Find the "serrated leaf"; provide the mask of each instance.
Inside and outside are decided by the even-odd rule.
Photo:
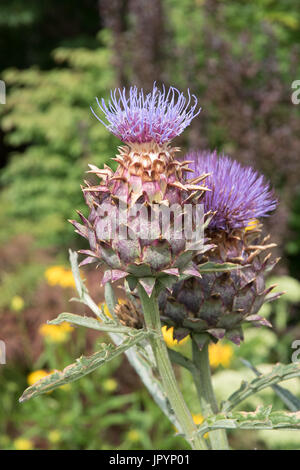
[[[253,412],[234,412],[222,413],[206,418],[202,424],[198,428],[198,432],[202,435],[210,431],[218,429],[245,429],[249,430],[262,429],[266,429],[270,430],[281,429],[297,430],[300,429],[300,412],[276,411],[272,412],[272,406],[265,407],[259,407]]]
[[[242,382],[240,388],[229,397],[222,405],[222,411],[225,412],[229,411],[251,395],[256,393],[260,391],[265,388],[270,387],[279,383],[283,381],[288,380],[292,378],[300,376],[300,363],[292,363],[287,365],[279,364],[275,365],[275,366],[269,374],[262,375],[254,379],[250,382]]]
[[[300,400],[295,396],[288,390],[278,385],[272,385],[271,387],[277,395],[286,405],[291,411],[299,411],[300,409]],[[263,375],[262,374],[262,373],[257,370],[250,362],[244,359],[240,360],[255,373],[258,377]]]
[[[137,330],[135,329],[120,325],[113,321],[107,321],[104,323],[98,320],[91,317],[83,316],[75,314],[65,312],[60,314],[57,318],[48,322],[48,324],[52,324],[56,325],[60,324],[64,322],[68,322],[75,325],[82,326],[103,332],[120,333],[128,335],[135,335]]]
[[[79,295],[79,299],[70,299],[73,300],[78,301],[86,305],[91,309],[94,314],[104,322],[107,321],[107,317],[92,299],[89,295],[85,284],[80,275],[78,264],[78,254],[69,249],[69,257],[71,265],[72,272],[75,280],[76,289]]]
[[[63,385],[74,381],[92,372],[102,365],[113,359],[144,339],[148,334],[146,331],[136,330],[136,334],[123,341],[119,346],[115,347],[111,344],[104,344],[101,350],[88,357],[82,356],[76,360],[76,362],[68,366],[62,371],[56,371],[53,373],[40,380],[25,390],[19,401],[23,402],[42,394],[53,390]]]

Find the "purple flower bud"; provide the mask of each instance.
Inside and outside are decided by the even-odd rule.
[[[197,98],[188,92],[188,99],[175,88],[171,86],[167,92],[164,85],[161,92],[154,83],[152,91],[145,95],[143,89],[139,89],[135,86],[130,88],[128,94],[125,88],[111,91],[111,98],[107,105],[103,98],[100,103],[97,97],[96,99],[97,103],[108,123],[106,123],[91,109],[95,117],[113,134],[125,143],[138,143],[155,142],[158,144],[166,143],[183,132],[183,131],[200,112],[201,108],[197,109]]]
[[[263,176],[250,167],[244,167],[239,163],[223,155],[218,156],[216,152],[211,153],[203,151],[193,152],[185,156],[185,159],[194,162],[189,165],[195,172],[195,177],[204,173],[210,173],[206,180],[206,185],[212,191],[206,191],[203,199],[205,212],[211,211],[216,213],[210,223],[209,228],[219,230],[230,231],[234,229],[246,227],[254,219],[268,216],[270,212],[276,208],[277,201],[269,184]]]

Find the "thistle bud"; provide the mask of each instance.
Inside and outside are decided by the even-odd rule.
[[[184,130],[201,110],[197,110],[197,99],[188,95],[188,99],[174,87],[160,92],[154,84],[152,92],[146,95],[135,87],[130,88],[128,96],[125,89],[112,92],[108,105],[103,101],[97,102],[107,121],[106,123],[92,111],[98,119],[115,135],[124,142],[125,146],[120,147],[116,159],[118,166],[115,172],[106,165],[102,170],[90,164],[90,172],[100,178],[100,183],[93,187],[89,182],[83,189],[85,199],[90,211],[87,219],[79,213],[83,225],[71,220],[79,234],[88,239],[91,249],[80,251],[88,256],[82,264],[96,261],[104,266],[105,272],[102,282],[113,281],[126,277],[132,289],[140,282],[150,297],[156,281],[164,286],[169,284],[170,276],[175,280],[182,274],[186,276],[197,271],[193,259],[195,252],[192,239],[187,243],[185,222],[189,219],[190,233],[197,233],[196,227],[199,221],[195,208],[200,202],[207,188],[198,184],[208,175],[201,175],[196,179],[188,180],[186,174],[191,171],[188,166],[188,162],[176,160],[175,155],[179,149],[171,146],[170,141]],[[188,205],[192,205],[190,214],[187,214]]]
[[[176,283],[171,293],[161,293],[160,304],[162,320],[166,325],[175,327],[174,334],[189,334],[204,333],[215,341],[225,336],[238,345],[243,338],[241,325],[245,322],[259,325],[271,326],[267,320],[257,314],[264,302],[274,300],[280,294],[270,294],[271,288],[267,289],[265,285],[265,276],[274,266],[278,260],[272,260],[270,251],[275,245],[269,241],[269,236],[265,237],[261,235],[262,226],[258,219],[268,216],[276,207],[277,202],[265,178],[249,167],[242,167],[239,163],[224,156],[199,152],[190,154],[186,157],[192,161],[191,166],[196,174],[210,173],[205,182],[211,191],[205,192],[203,200],[204,210],[214,214],[208,226],[206,234],[214,246],[201,257],[201,262],[207,260],[221,265],[230,261],[241,267],[228,272],[203,273],[201,278],[192,278]]]

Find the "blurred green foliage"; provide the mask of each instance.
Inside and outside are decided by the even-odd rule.
[[[7,134],[6,143],[14,147],[23,147],[22,151],[15,151],[9,163],[2,171],[1,182],[4,187],[1,196],[2,216],[8,223],[2,237],[10,237],[21,229],[35,236],[40,244],[68,247],[74,239],[73,230],[65,221],[75,216],[75,209],[84,210],[83,198],[79,188],[90,161],[99,166],[112,157],[113,137],[95,119],[89,111],[89,106],[94,103],[95,96],[106,96],[110,88],[114,86],[114,74],[111,62],[110,36],[106,30],[99,34],[99,47],[93,51],[83,48],[59,48],[52,53],[57,66],[50,71],[42,71],[35,67],[22,71],[10,69],[4,73],[4,78],[10,90],[6,106],[1,109],[1,127]]]

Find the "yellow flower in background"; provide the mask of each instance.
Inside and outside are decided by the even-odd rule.
[[[110,312],[109,311],[108,307],[106,303],[100,303],[98,306],[100,309],[103,308],[104,314],[110,318],[112,319],[113,318]],[[122,305],[126,302],[126,300],[121,298],[119,298],[118,301],[119,304]]]
[[[175,328],[171,327],[167,329],[167,326],[163,326],[162,329],[162,333],[165,341],[168,347],[181,346],[187,342],[189,338],[189,336],[187,336],[181,340],[179,342],[177,339],[173,339],[173,333],[174,329]]]
[[[63,266],[54,266],[47,268],[44,274],[45,274],[45,277],[49,285],[55,285],[60,283],[61,276],[62,276],[65,269]]]
[[[66,392],[70,390],[72,389],[70,388],[72,388],[70,383],[65,383],[67,384],[62,385],[59,387],[58,388]]]
[[[139,430],[133,429],[127,433],[127,439],[132,442],[135,442],[140,440],[140,434]]]
[[[55,325],[55,326],[59,326],[64,332],[68,333],[73,331],[74,327],[73,328],[69,322],[63,322],[59,325]]]
[[[30,439],[24,438],[18,438],[13,441],[13,444],[16,450],[32,450],[33,448],[33,443]]]
[[[12,310],[18,312],[22,310],[23,310],[25,304],[23,299],[21,296],[17,295],[12,298],[10,306]]]
[[[40,380],[54,373],[56,371],[54,370],[53,370],[49,372],[45,370],[41,369],[41,370],[34,371],[27,375],[27,381],[30,386],[34,384]],[[62,390],[67,391],[71,389],[71,385],[67,383],[67,384],[62,385],[59,387],[58,388]],[[52,391],[48,392],[46,393],[52,393]]]
[[[41,325],[39,329],[39,333],[47,340],[50,342],[55,343],[62,343],[68,340],[69,336],[69,334],[73,329],[73,327],[67,322],[63,322],[62,324],[58,325],[53,325],[45,324]]]
[[[197,425],[201,425],[204,420],[204,416],[203,418],[202,414],[194,414],[192,415],[194,423]]]
[[[60,283],[61,287],[66,288],[71,287],[75,287],[75,282],[72,271],[70,270],[64,270],[64,272],[60,280]]]
[[[27,377],[27,381],[29,385],[30,386],[37,382],[41,379],[49,375],[50,375],[50,373],[44,370],[38,370],[31,372]]]
[[[198,426],[199,425],[201,425],[204,420],[204,416],[203,418],[202,414],[194,414],[192,415],[194,423]],[[206,439],[208,438],[208,433],[206,433],[202,436]]]
[[[108,378],[110,379],[106,379],[102,384],[102,388],[106,391],[109,392],[113,392],[118,388],[118,384],[116,380],[112,378]]]
[[[109,311],[108,307],[106,303],[101,303],[103,304],[99,304],[99,307],[100,309],[103,308],[104,313],[107,317],[112,318],[112,316]]]
[[[248,224],[245,228],[246,233],[248,231],[249,231],[253,230],[257,228],[259,224],[259,220],[257,219],[254,219],[250,220]]]
[[[61,433],[57,430],[53,430],[49,432],[48,438],[49,442],[53,444],[57,444],[61,439]]]
[[[49,285],[54,286],[54,285],[58,285],[64,288],[73,287],[75,287],[75,281],[73,277],[72,271],[62,266],[53,266],[46,269],[45,273],[45,277]]]
[[[200,413],[198,414],[192,414],[192,417],[194,422],[197,426],[201,425],[204,420],[204,417]],[[208,433],[205,433],[203,436],[205,439],[208,438]],[[175,426],[174,428],[177,433],[178,433],[178,430]]]
[[[232,346],[228,344],[224,344],[224,345],[219,342],[218,343],[209,345],[209,357],[210,365],[215,368],[221,365],[224,367],[229,367],[233,354],[233,350]]]

